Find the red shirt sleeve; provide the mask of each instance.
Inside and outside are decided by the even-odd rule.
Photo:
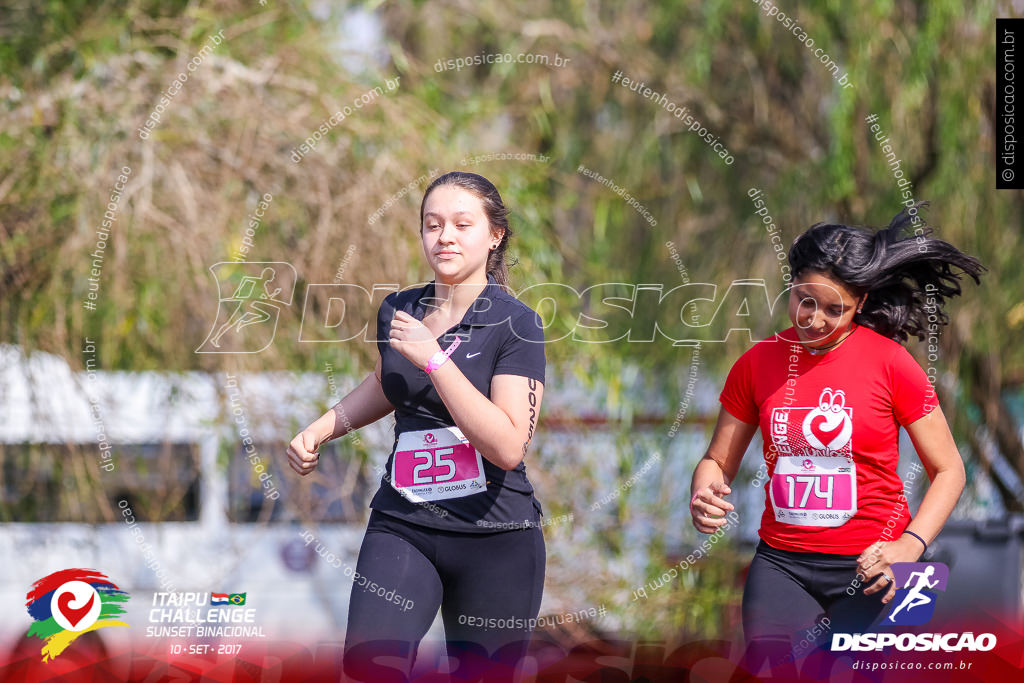
[[[906,349],[900,346],[890,361],[889,373],[894,416],[899,424],[905,426],[914,422],[934,410],[938,405],[937,395],[924,370]]]
[[[730,370],[719,398],[723,408],[736,418],[748,424],[759,424],[759,410],[754,398],[753,381],[751,362],[751,349],[739,357]]]

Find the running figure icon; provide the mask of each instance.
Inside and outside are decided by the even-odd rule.
[[[220,328],[210,341],[214,347],[220,347],[220,340],[222,336],[233,328],[236,332],[240,332],[242,328],[252,324],[264,322],[272,318],[272,311],[276,306],[270,305],[271,311],[266,310],[263,301],[275,301],[277,296],[282,292],[280,287],[270,292],[269,286],[274,276],[274,268],[266,267],[259,277],[246,276],[242,278],[231,299],[239,302],[236,308],[229,318]],[[260,293],[258,300],[251,298],[258,284],[263,284],[264,291]]]
[[[932,602],[933,598],[928,595],[922,593],[923,589],[934,589],[940,582],[937,577],[933,583],[928,580],[935,572],[935,567],[929,564],[923,571],[913,572],[909,575],[903,587],[908,589],[917,576],[916,584],[909,590],[904,599],[891,613],[888,618],[890,622],[896,623],[895,616],[906,607],[907,613],[915,607],[922,606]]]

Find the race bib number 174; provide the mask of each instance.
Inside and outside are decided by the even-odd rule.
[[[846,408],[842,390],[824,389],[817,407],[774,408],[771,419],[771,436],[778,455],[769,488],[769,494],[777,521],[793,525],[837,527],[853,517],[857,510],[856,469],[852,451],[852,408]]]

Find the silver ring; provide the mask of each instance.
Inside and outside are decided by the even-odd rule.
[[[885,579],[887,583],[890,583],[894,580],[883,572],[882,574],[881,572],[881,577]]]

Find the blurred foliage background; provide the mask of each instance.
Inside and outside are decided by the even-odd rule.
[[[716,301],[699,303],[680,319],[708,321],[733,280],[764,279],[771,300],[785,288],[769,239],[747,193],[759,187],[786,244],[818,220],[883,227],[900,208],[900,193],[864,118],[874,113],[894,148],[937,236],[980,258],[990,272],[949,307],[951,322],[942,335],[940,396],[972,475],[990,478],[1005,510],[1020,511],[1024,456],[1020,436],[1024,309],[1021,192],[994,190],[994,18],[1015,12],[994,2],[891,0],[788,2],[785,9],[849,77],[844,89],[806,46],[755,2],[540,0],[506,3],[457,0],[344,3],[289,1],[7,2],[0,10],[0,341],[58,354],[80,369],[82,338],[97,340],[99,367],[129,370],[316,371],[330,363],[344,374],[372,367],[372,343],[306,344],[298,342],[304,291],[309,283],[413,284],[430,278],[420,252],[416,222],[424,180],[371,223],[367,219],[406,186],[434,170],[472,170],[493,179],[513,213],[513,288],[551,282],[582,290],[599,283],[716,283]],[[723,633],[729,624],[719,607],[736,603],[738,559],[723,551],[639,607],[629,605],[630,590],[678,561],[664,535],[696,542],[696,535],[657,522],[663,509],[685,507],[686,467],[673,479],[654,474],[645,502],[628,492],[596,515],[587,508],[658,450],[680,454],[679,437],[664,436],[687,387],[691,355],[660,336],[653,343],[557,341],[546,348],[553,373],[599,397],[608,447],[572,451],[570,439],[541,451],[533,474],[551,515],[573,512],[575,523],[549,528],[549,590],[564,597],[564,609],[606,602],[622,627],[649,633]],[[209,266],[232,258],[251,214],[265,192],[274,195],[247,260],[289,262],[297,270],[296,299],[283,313],[273,345],[258,354],[197,355],[217,312],[218,290]],[[121,166],[132,169],[106,249],[96,311],[83,310],[98,225]],[[690,110],[732,153],[730,166],[658,103],[611,81],[617,70]],[[148,140],[137,132],[175,77],[218,30],[224,37],[172,99]],[[570,329],[581,314],[608,315],[597,294],[556,296],[544,306],[554,329]],[[298,164],[291,155],[326,119],[390,77],[401,84],[335,125]],[[703,344],[698,372],[714,386],[750,341],[734,333],[726,343]],[[504,62],[438,71],[442,60],[496,53],[534,53],[570,60],[561,66]],[[616,568],[636,561],[626,534],[636,520],[647,520],[638,576]],[[691,462],[713,418],[713,405],[689,416]],[[625,189],[657,220],[653,227],[615,191],[578,171],[581,165]],[[586,433],[582,415],[551,403],[548,422]],[[646,331],[665,310],[637,305],[632,329]],[[693,331],[694,339],[720,340],[729,328],[720,321]],[[476,160],[499,153],[544,155],[548,160]],[[348,313],[371,322],[376,309],[368,302]],[[670,241],[685,269],[670,256]],[[908,344],[920,360],[922,344]]]

